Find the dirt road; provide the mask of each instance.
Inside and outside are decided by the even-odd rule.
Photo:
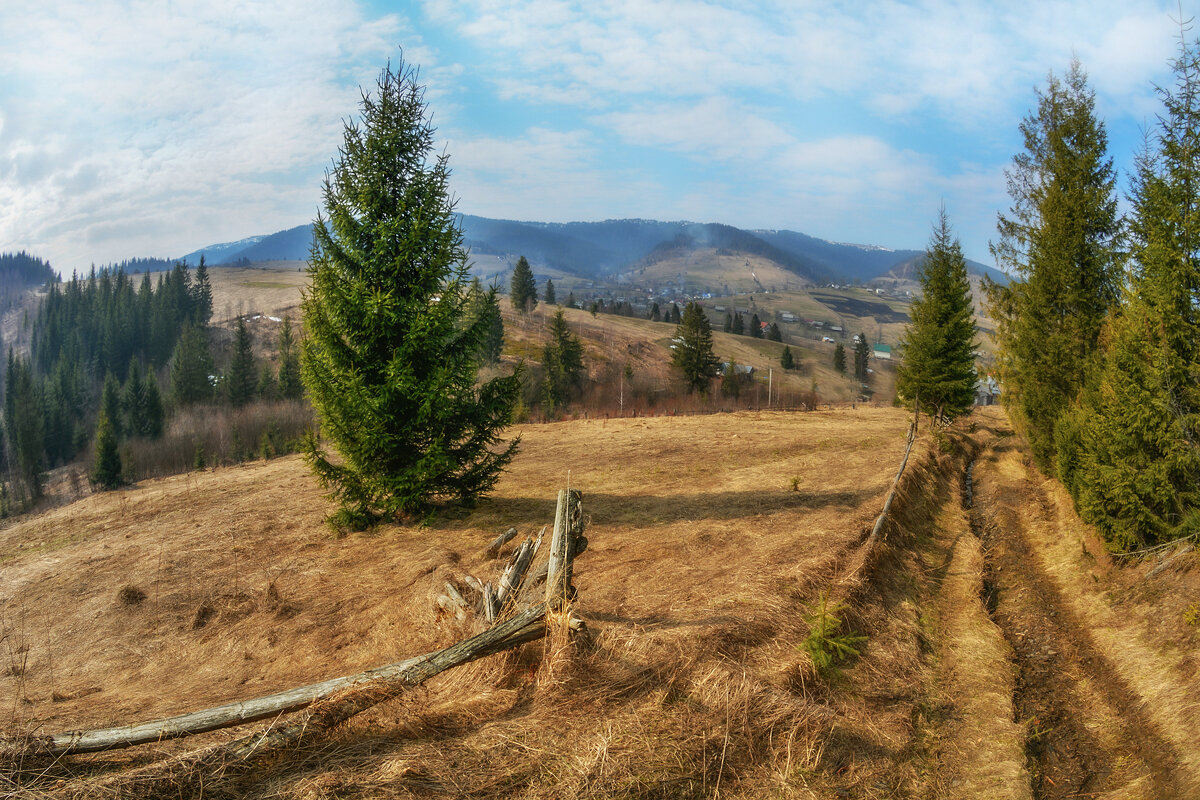
[[[943,509],[939,537],[952,543],[938,603],[942,633],[939,683],[952,701],[951,721],[943,726],[947,797],[1113,798],[1200,798],[1200,744],[1197,739],[1195,644],[1172,634],[1172,621],[1162,612],[1174,593],[1187,594],[1189,577],[1167,572],[1151,598],[1140,578],[1147,568],[1113,565],[1092,532],[1076,518],[1062,489],[1030,466],[1024,447],[1001,414],[991,412],[978,421],[973,445],[979,449],[960,481],[962,519]],[[1025,754],[1017,771],[1012,752],[1014,726]],[[978,585],[977,597],[967,599],[963,587]],[[971,669],[956,669],[964,661]]]

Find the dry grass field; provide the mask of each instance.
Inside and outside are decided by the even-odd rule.
[[[701,248],[683,253],[669,253],[660,259],[634,271],[625,273],[625,278],[634,282],[661,285],[672,283],[690,292],[705,292],[720,293],[727,290],[734,293],[796,290],[812,282],[785,269],[769,259],[745,253],[725,253],[715,248]]]
[[[179,476],[93,497],[8,525],[0,535],[4,589],[1,696],[7,729],[42,732],[153,718],[356,671],[446,644],[464,634],[458,624],[439,617],[433,599],[445,579],[470,572],[486,580],[498,566],[479,554],[484,544],[509,524],[529,533],[550,521],[555,491],[568,483],[583,492],[591,545],[577,566],[578,612],[590,625],[590,639],[548,685],[537,669],[541,644],[519,657],[493,659],[444,678],[353,723],[341,739],[263,775],[244,791],[262,797],[506,795],[506,785],[535,796],[711,796],[719,783],[758,795],[822,763],[812,737],[834,717],[803,688],[805,657],[795,647],[806,629],[802,616],[870,526],[902,451],[906,417],[894,409],[839,412],[736,414],[537,425],[521,428],[522,452],[490,498],[462,520],[443,518],[335,539],[321,521],[329,507],[300,460],[290,458]],[[136,754],[68,759],[47,772],[58,781],[116,769],[149,757]],[[177,741],[156,749],[155,757],[186,747]]]
[[[174,793],[187,797],[324,798],[428,797],[1065,798],[1193,798],[1200,789],[1200,747],[1195,738],[1200,581],[1195,553],[1185,553],[1151,576],[1152,563],[1115,561],[1073,513],[1061,488],[1031,470],[1025,445],[999,409],[980,409],[964,426],[918,439],[881,544],[866,539],[903,450],[907,416],[894,408],[862,408],[797,414],[771,412],[564,422],[521,426],[523,451],[491,495],[476,508],[336,539],[321,521],[330,508],[300,460],[285,458],[155,480],[11,521],[0,532],[0,695],[3,731],[9,737],[138,721],[260,695],[394,661],[459,640],[480,623],[445,616],[434,601],[446,580],[495,578],[504,561],[483,555],[484,544],[510,524],[526,535],[551,521],[555,491],[568,484],[582,491],[590,545],[576,566],[576,611],[589,628],[570,644],[541,642],[455,670],[361,715],[335,732],[227,778],[215,773]],[[182,753],[264,728],[262,724],[108,754],[60,758],[0,757],[0,792],[19,798],[145,797],[130,776],[169,768]],[[823,674],[801,648],[820,594],[844,601],[848,630],[866,636],[859,656]]]

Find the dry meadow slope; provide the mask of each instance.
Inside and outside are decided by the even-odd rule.
[[[337,796],[504,795],[506,786],[534,796],[709,796],[716,790],[762,796],[778,787],[858,780],[857,769],[885,781],[907,724],[907,708],[879,713],[873,702],[821,700],[796,645],[807,629],[801,615],[870,526],[901,454],[906,417],[892,408],[838,412],[740,414],[535,425],[522,428],[523,451],[491,497],[465,519],[387,526],[372,534],[332,539],[320,521],[329,508],[300,459],[290,458],[148,482],[130,490],[92,497],[9,525],[0,534],[5,593],[3,655],[7,669],[0,686],[8,726],[44,732],[156,717],[348,673],[446,644],[464,631],[437,615],[433,599],[445,579],[470,572],[486,579],[500,566],[481,557],[480,548],[504,526],[531,532],[551,519],[555,491],[567,483],[583,491],[591,546],[577,567],[578,611],[591,624],[591,640],[555,668],[537,670],[541,646],[459,671],[352,724],[340,739],[269,770],[239,790],[262,796],[322,797],[316,786],[335,785]],[[66,759],[50,767],[43,780],[79,781],[91,770],[105,772],[198,744],[169,742],[155,752]]]
[[[200,797],[441,797],[1148,798],[1195,798],[1200,754],[1195,738],[1198,643],[1195,555],[1146,580],[1148,565],[1113,562],[1058,488],[1031,469],[1024,445],[998,409],[981,410],[962,428],[918,440],[884,543],[869,554],[861,547],[902,453],[907,416],[897,409],[862,409],[802,414],[770,413],[589,421],[523,426],[523,451],[492,495],[470,514],[333,539],[320,521],[329,508],[300,460],[291,458],[153,481],[16,521],[0,532],[0,569],[4,582],[0,675],[3,723],[10,731],[49,732],[167,715],[364,669],[457,640],[468,627],[438,614],[434,599],[446,579],[494,577],[503,562],[482,556],[483,545],[508,525],[532,533],[550,520],[555,491],[568,483],[583,492],[591,545],[576,566],[577,610],[590,629],[565,650],[540,643],[457,670],[355,719],[335,736],[261,765],[237,783],[207,785]],[[93,780],[247,732],[218,732],[130,752],[0,765],[0,787],[28,797],[99,797]],[[848,601],[848,625],[869,637],[860,656],[838,672],[818,678],[798,644],[808,632],[807,611],[826,588]]]

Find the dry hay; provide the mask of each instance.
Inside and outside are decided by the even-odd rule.
[[[577,613],[589,622],[588,634],[570,643],[561,635],[461,669],[362,715],[328,738],[267,764],[222,792],[261,797],[408,797],[436,795],[559,797],[818,796],[839,787],[912,791],[922,780],[911,766],[912,712],[920,690],[919,625],[911,591],[900,578],[871,582],[851,616],[855,629],[872,636],[862,658],[839,677],[818,680],[797,645],[808,629],[802,617],[819,592],[850,565],[882,502],[902,453],[907,417],[895,409],[594,421],[525,427],[522,453],[489,499],[462,520],[445,515],[421,525],[390,525],[368,534],[334,539],[320,521],[329,508],[299,460],[291,458],[143,483],[136,489],[96,496],[8,526],[0,535],[5,581],[5,648],[27,653],[27,667],[0,683],[10,702],[9,729],[46,732],[171,714],[364,669],[462,638],[464,625],[438,615],[433,599],[443,583],[469,572],[486,580],[500,565],[480,552],[496,533],[513,524],[524,536],[550,521],[556,490],[568,482],[583,491],[590,547],[576,567]],[[7,773],[30,791],[89,792],[86,775],[112,775],[198,745],[228,740],[242,732],[216,732],[146,752],[78,757]],[[890,546],[873,567],[882,576],[904,555]],[[141,604],[122,604],[118,592],[129,584],[147,593]],[[932,456],[914,456],[916,470],[938,471]]]

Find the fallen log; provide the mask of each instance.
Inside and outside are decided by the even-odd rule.
[[[111,750],[216,730],[271,718],[303,709],[347,691],[370,689],[369,694],[415,685],[445,670],[544,636],[545,604],[540,604],[483,632],[444,649],[352,675],[340,677],[275,694],[139,724],[87,731],[72,731],[46,736],[34,736],[20,743],[24,752],[57,755]],[[321,717],[341,720],[360,712],[360,708],[344,716],[324,709]],[[337,706],[345,711],[359,706],[356,701]]]
[[[380,669],[391,671],[315,703],[300,720],[287,726],[254,733],[224,744],[209,747],[76,787],[71,797],[90,800],[107,797],[122,799],[200,796],[242,796],[228,786],[265,756],[311,743],[350,718],[378,704],[394,698],[443,671],[542,637],[546,634],[544,603],[535,607],[469,639],[442,650]]]

